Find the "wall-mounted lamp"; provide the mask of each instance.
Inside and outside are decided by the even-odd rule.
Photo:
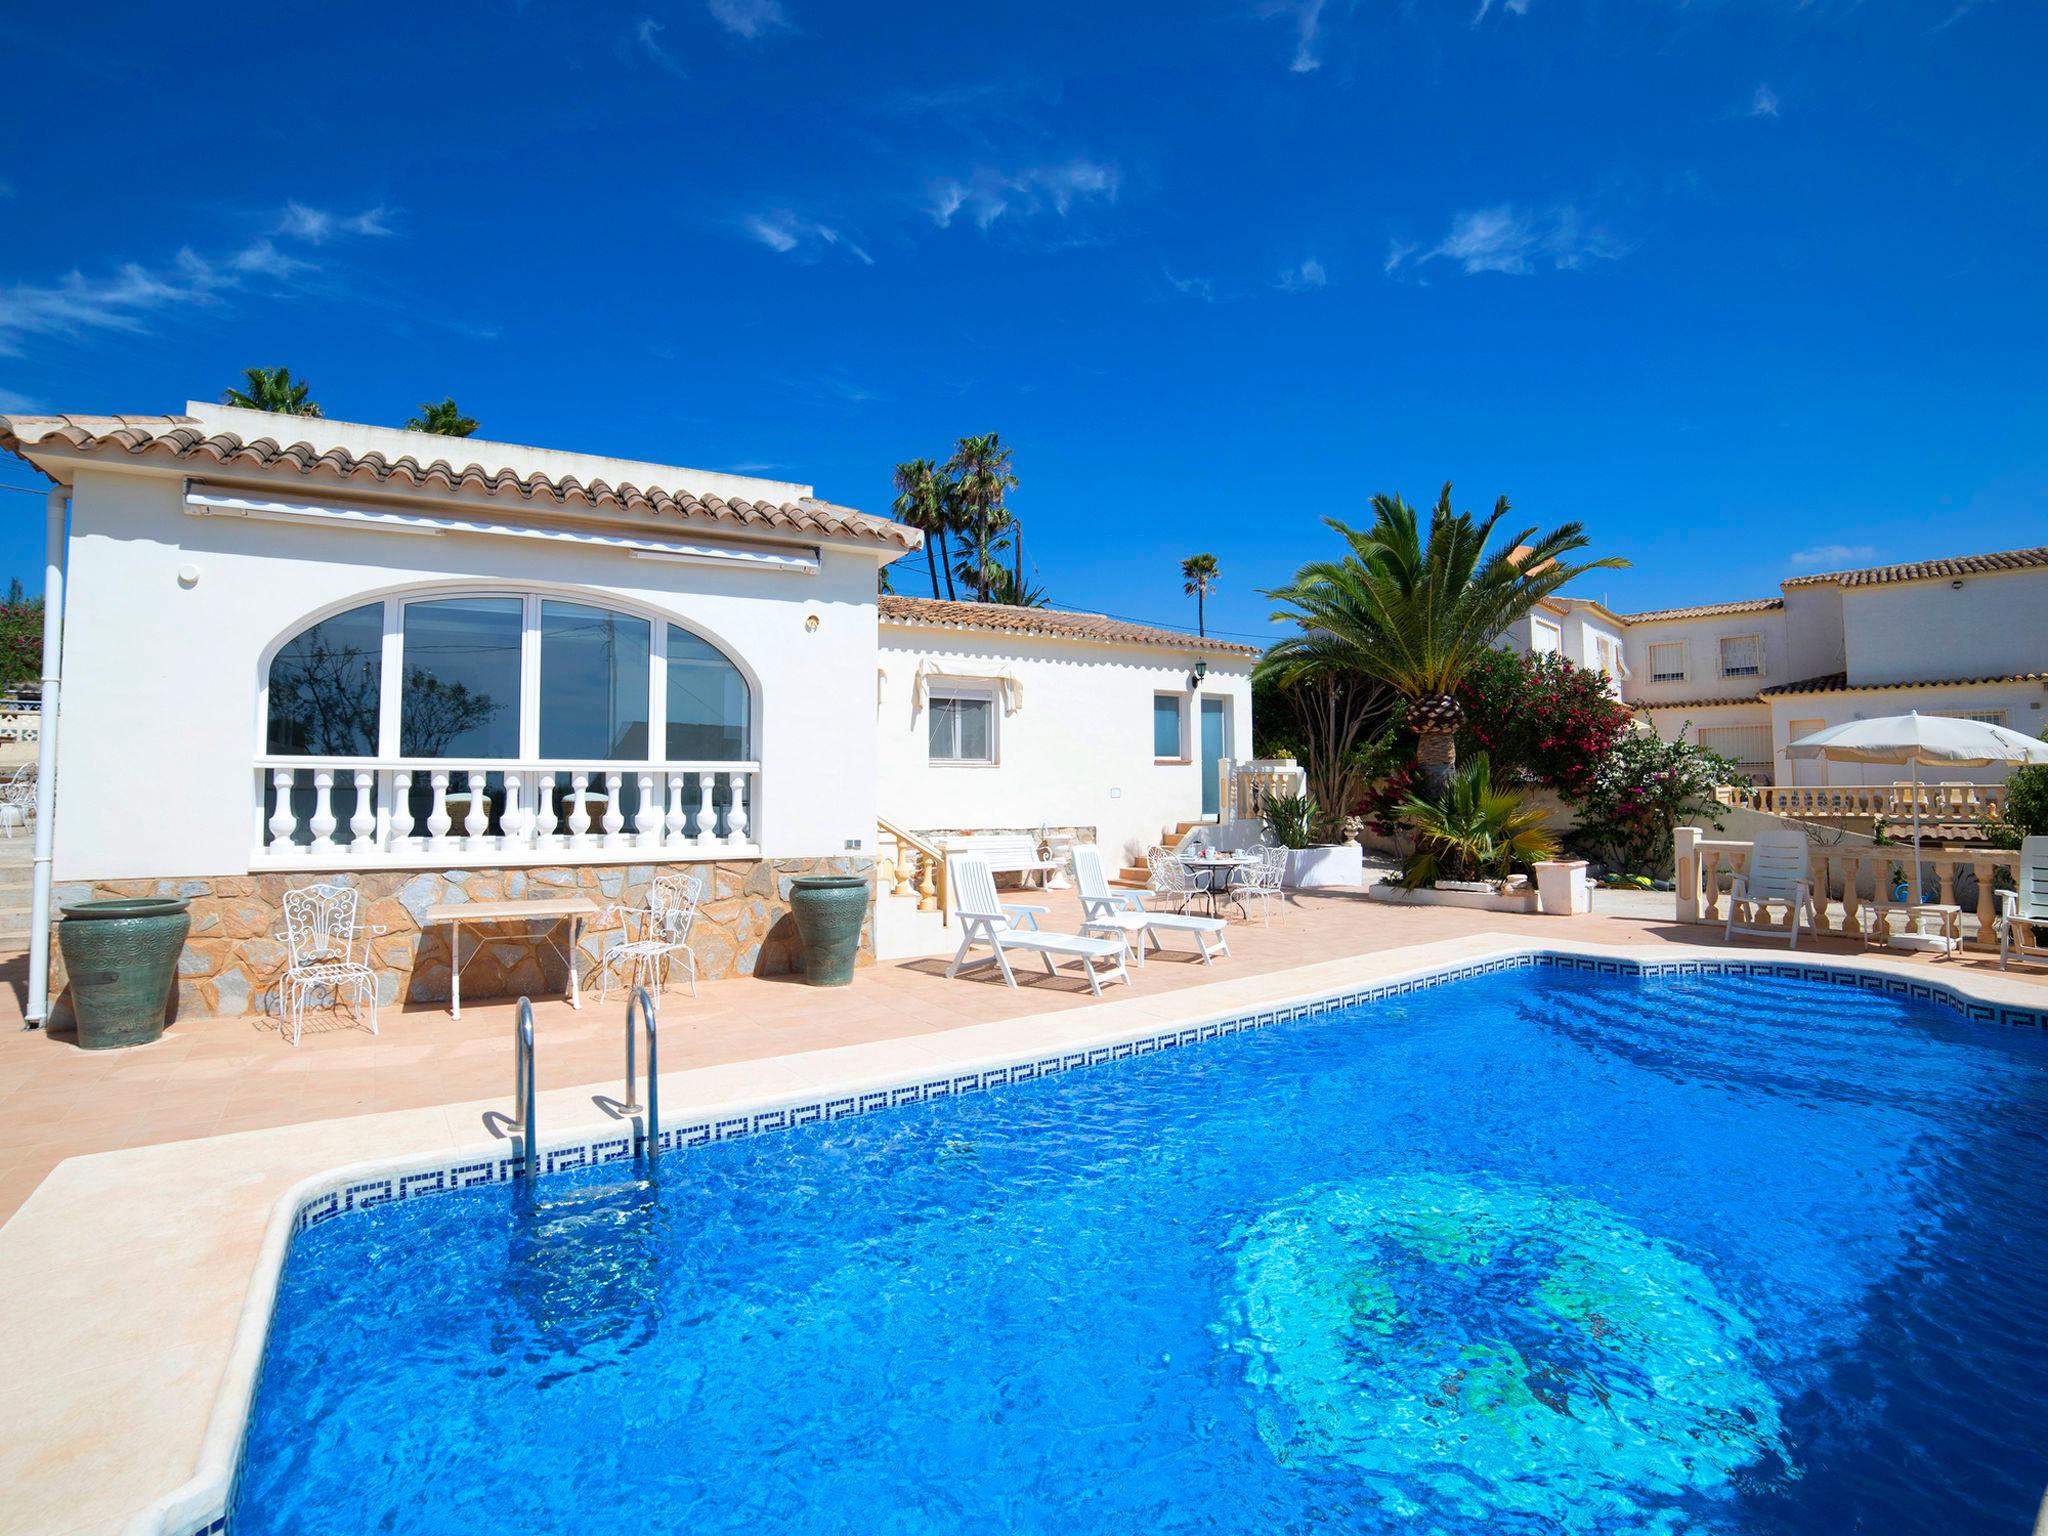
[[[1199,687],[1207,674],[1206,660],[1198,659],[1194,664],[1193,669],[1189,676],[1189,686],[1191,690]]]
[[[1952,589],[1957,590],[1962,590],[1966,583],[1961,579],[1956,579],[1951,582]]]

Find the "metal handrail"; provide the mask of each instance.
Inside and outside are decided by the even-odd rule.
[[[637,1009],[643,1022],[647,1045],[647,1069],[646,1140],[650,1170],[654,1167],[659,1148],[658,1074],[656,1010],[651,996],[644,985],[636,985],[630,995],[625,1018],[625,1098],[623,1107],[627,1114],[637,1113],[634,1031],[634,1016]]]
[[[515,1056],[514,1069],[514,1114],[509,1130],[521,1133],[523,1142],[523,1175],[531,1182],[538,1172],[535,1119],[534,1025],[532,1004],[529,997],[521,996],[518,1001],[514,1035]]]

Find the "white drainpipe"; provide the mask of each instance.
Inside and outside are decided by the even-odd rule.
[[[52,859],[66,539],[66,504],[69,488],[59,485],[51,487],[47,500],[42,689],[36,797],[36,819],[30,942],[30,969],[26,1020],[30,1028],[40,1027],[49,1017]]]

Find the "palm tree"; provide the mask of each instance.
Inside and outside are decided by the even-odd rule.
[[[421,403],[420,414],[406,421],[406,429],[449,437],[466,438],[479,429],[479,422],[462,414],[451,396],[438,403]]]
[[[304,380],[293,380],[287,368],[279,367],[274,369],[250,368],[244,370],[246,389],[230,388],[222,393],[221,404],[249,409],[314,418],[323,416],[320,406],[308,398],[309,386]]]
[[[933,459],[919,458],[896,465],[893,481],[898,493],[892,509],[898,520],[923,532],[933,598],[939,597],[939,571],[945,567],[949,597],[953,596],[950,557],[945,541],[952,514],[947,483]]]
[[[997,433],[959,438],[954,454],[945,467],[954,478],[959,498],[959,518],[963,533],[973,541],[975,557],[969,569],[974,573],[979,600],[989,602],[989,546],[1012,521],[1003,501],[1007,492],[1020,483],[1010,468],[1011,450],[1001,447]]]
[[[1203,553],[1188,557],[1181,563],[1181,573],[1184,579],[1184,593],[1197,596],[1198,610],[1198,635],[1205,637],[1205,595],[1216,586],[1219,576],[1219,564],[1214,554]]]
[[[1548,826],[1550,813],[1520,790],[1494,779],[1487,754],[1482,752],[1456,768],[1438,799],[1409,796],[1403,807],[1415,832],[1416,846],[1403,871],[1399,884],[1408,889],[1433,885],[1439,880],[1505,879],[1517,864],[1525,867],[1556,857],[1558,845]]]
[[[1042,609],[1051,607],[1050,596],[1041,585],[1023,579],[1018,572],[998,566],[992,571],[988,601],[1011,606]]]
[[[1349,548],[1344,559],[1305,564],[1287,586],[1266,593],[1285,606],[1272,617],[1296,624],[1298,632],[1271,647],[1259,665],[1262,675],[1283,685],[1337,672],[1384,685],[1408,702],[1407,721],[1418,737],[1416,760],[1432,790],[1443,790],[1455,766],[1455,734],[1464,716],[1454,694],[1470,663],[1540,601],[1590,570],[1624,567],[1618,557],[1571,565],[1562,558],[1588,545],[1581,525],[1571,521],[1538,537],[1532,526],[1489,555],[1485,548],[1510,505],[1504,496],[1485,520],[1452,511],[1447,482],[1432,513],[1426,543],[1419,532],[1416,511],[1398,497],[1374,496],[1375,523],[1363,531],[1326,518]]]

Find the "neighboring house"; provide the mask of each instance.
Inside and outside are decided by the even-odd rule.
[[[1782,583],[1780,596],[1622,615],[1624,699],[1663,736],[1684,735],[1738,761],[1762,784],[1882,784],[1901,777],[1896,766],[1824,764],[1787,758],[1789,741],[1848,720],[1914,711],[1977,717],[2040,737],[2048,720],[2048,547],[1799,576]],[[2005,769],[1944,769],[1937,777],[1953,781],[1998,782]]]
[[[1554,596],[1547,598],[1502,633],[1501,642],[1526,654],[1560,654],[1582,667],[1603,673],[1615,698],[1623,698],[1629,677],[1624,648],[1625,622],[1598,603],[1585,599]]]
[[[283,891],[335,874],[361,887],[391,997],[439,999],[448,987],[446,931],[420,927],[427,906],[581,890],[600,904],[640,900],[657,866],[695,866],[709,885],[693,938],[706,976],[788,969],[795,959],[784,897],[793,874],[872,865],[879,812],[911,830],[1086,827],[1117,843],[1144,842],[1201,811],[1210,757],[1249,740],[1249,650],[1090,617],[892,599],[888,626],[878,626],[877,569],[921,547],[914,529],[817,500],[806,485],[193,403],[181,417],[0,417],[0,444],[59,481],[52,559],[65,568],[53,866],[58,901],[166,890],[192,897],[193,930],[180,964],[182,1006],[215,1014],[262,1008],[278,968]],[[543,988],[540,938],[515,929],[483,947],[464,979],[481,995]],[[1169,698],[1178,714],[1174,752],[1164,752]]]

